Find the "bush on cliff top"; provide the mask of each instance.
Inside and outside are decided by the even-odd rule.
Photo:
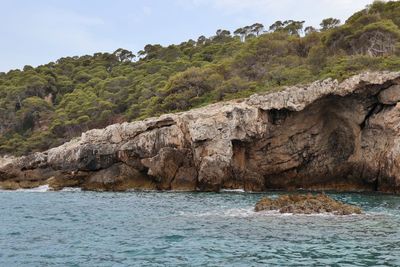
[[[208,38],[200,36],[197,41],[192,40],[166,47],[159,45],[147,45],[135,55],[128,50],[119,49],[112,53],[97,53],[91,56],[68,57],[34,68],[26,65],[23,70],[14,70],[0,74],[0,154],[23,154],[44,149],[61,144],[89,129],[102,127],[117,122],[136,120],[169,112],[180,111],[223,100],[246,97],[255,92],[263,92],[289,85],[330,77],[343,79],[364,70],[400,70],[400,2],[375,2],[365,9],[354,14],[342,26],[337,19],[329,18],[323,21],[319,30],[312,27],[304,27],[304,21],[277,21],[266,30],[262,24],[258,23],[235,30],[233,34],[226,30],[218,30],[216,35]]]

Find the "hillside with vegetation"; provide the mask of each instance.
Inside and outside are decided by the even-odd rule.
[[[71,139],[92,128],[101,128],[113,123],[136,120],[165,113],[181,111],[219,101],[245,97],[252,94],[278,90],[286,86],[332,77],[340,80],[365,70],[400,70],[400,1],[382,2],[377,1],[353,15],[343,24],[337,19],[329,18],[322,21],[319,30],[305,25],[304,21],[278,21],[268,27],[258,23],[238,29],[232,33],[227,30],[218,30],[215,36],[209,37],[202,36],[197,39],[165,47],[158,45],[146,45],[143,50],[136,53],[120,48],[113,53],[97,53],[91,56],[68,57],[34,68],[30,66],[0,74],[0,154],[10,154],[19,155],[52,147]]]

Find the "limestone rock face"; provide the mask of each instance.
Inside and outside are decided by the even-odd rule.
[[[386,105],[393,105],[400,101],[400,85],[394,85],[380,92],[378,96],[379,102]]]
[[[11,157],[5,157],[1,158],[0,156],[0,168],[4,167],[9,164],[12,163],[15,158]]]
[[[318,81],[306,86],[294,86],[280,92],[263,95],[254,95],[247,99],[219,103],[186,112],[165,115],[136,122],[111,125],[104,129],[97,129],[86,132],[80,137],[53,149],[19,158],[9,158],[0,160],[0,187],[26,187],[30,185],[49,184],[58,190],[64,186],[78,186],[88,190],[125,190],[129,189],[209,191],[217,191],[221,189],[243,189],[249,191],[262,191],[270,189],[309,189],[322,190],[369,191],[400,192],[400,112],[399,95],[400,73],[390,72],[367,72],[348,79],[340,83],[335,80]]]

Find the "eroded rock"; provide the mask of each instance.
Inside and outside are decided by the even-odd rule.
[[[300,188],[314,190],[367,191],[400,192],[400,106],[397,96],[400,72],[366,72],[341,82],[333,80],[318,81],[306,86],[294,86],[280,92],[262,95],[254,95],[247,99],[219,103],[181,113],[165,115],[136,122],[111,125],[104,129],[96,129],[83,133],[81,137],[50,150],[17,158],[0,159],[0,187],[9,188],[48,184],[57,189],[67,186],[78,186],[88,190],[111,190],[118,191],[130,189],[209,191],[218,191],[222,189],[243,189],[247,191],[263,191],[271,189],[295,190]]]
[[[266,211],[278,211],[281,213],[305,214],[331,213],[337,215],[342,215],[361,214],[362,212],[361,208],[351,205],[346,204],[335,200],[328,196],[324,194],[312,195],[313,194],[301,195],[284,195],[280,196],[276,199],[271,199],[266,197],[261,199],[260,201],[256,203],[255,208],[255,212]]]
[[[378,96],[379,102],[383,103],[381,104],[391,105],[395,104],[400,101],[400,85],[392,85],[392,86],[380,92]]]

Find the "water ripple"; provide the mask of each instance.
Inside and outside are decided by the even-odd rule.
[[[43,189],[21,192],[0,192],[0,207],[2,212],[0,222],[0,266],[272,266],[400,266],[400,197],[387,195],[359,194],[332,194],[334,198],[362,206],[366,212],[362,215],[347,216],[319,215],[284,215],[274,212],[254,213],[253,204],[263,196],[275,196],[280,193],[255,194],[237,193],[169,193],[145,192],[111,193],[82,192],[76,189],[69,189],[63,192],[48,192],[44,194],[35,194]]]

